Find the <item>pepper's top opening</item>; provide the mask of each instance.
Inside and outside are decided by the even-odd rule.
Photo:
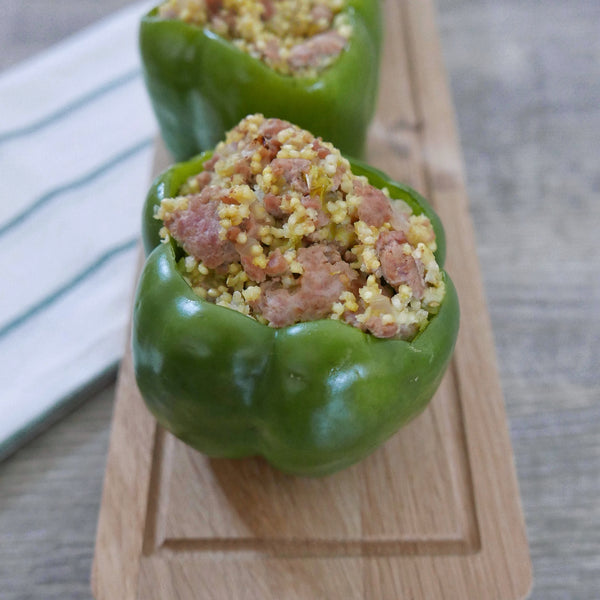
[[[343,50],[352,34],[352,27],[344,10],[345,0],[168,0],[158,8],[158,15],[164,19],[178,19],[188,23],[204,27],[229,40],[242,50],[264,62],[271,68],[283,74],[312,77],[331,65]]]

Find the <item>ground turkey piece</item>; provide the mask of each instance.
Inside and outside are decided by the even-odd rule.
[[[278,288],[269,282],[261,287],[262,293],[255,306],[274,327],[282,327],[301,321],[310,321],[324,318],[330,313],[332,304],[337,301],[343,291],[354,289],[358,275],[341,257],[338,250],[328,244],[317,244],[298,250],[298,260],[304,268],[304,274],[300,277],[297,290],[290,290]]]
[[[258,283],[262,283],[266,278],[267,274],[265,269],[253,263],[253,255],[245,253],[240,255],[240,262],[244,270],[252,280]]]
[[[264,196],[263,201],[266,211],[273,216],[279,218],[283,218],[284,213],[281,209],[282,197],[272,194],[268,194]]]
[[[210,183],[211,177],[211,173],[207,171],[204,171],[198,175],[196,179],[198,184],[198,187],[200,190]]]
[[[382,318],[379,316],[372,316],[364,324],[365,329],[369,331],[377,337],[384,338],[394,337],[398,332],[399,327],[397,323],[384,323]]]
[[[358,218],[371,226],[380,227],[386,222],[390,222],[392,215],[392,207],[389,198],[380,190],[369,184],[357,183],[354,186],[354,192],[364,198],[358,208]]]
[[[347,39],[335,31],[327,31],[327,32],[314,36],[307,41],[297,45],[292,48],[290,53],[289,62],[292,67],[296,69],[300,69],[306,67],[316,67],[323,63],[325,59],[337,56],[345,46]]]
[[[281,147],[281,143],[275,139],[278,134],[292,125],[288,122],[277,118],[273,118],[264,121],[259,130],[260,135],[270,142],[272,141],[277,144],[277,151]]]
[[[404,246],[405,238],[403,232],[393,232],[379,236],[384,240],[378,240],[379,259],[381,263],[382,274],[387,283],[395,287],[402,285],[410,285],[413,295],[418,299],[422,298],[425,288],[425,283],[423,278],[422,267],[412,255],[404,253]]]
[[[202,193],[191,197],[187,211],[178,210],[165,218],[164,223],[171,233],[177,240],[181,240],[181,244],[187,253],[203,263],[209,268],[215,268],[238,259],[237,253],[233,244],[227,240],[221,240],[219,234],[220,227],[217,204],[217,200],[208,200],[211,196],[211,187],[203,188]]]
[[[288,264],[281,252],[277,247],[269,256],[269,260],[265,269],[267,276],[274,277],[281,275],[288,270]]]
[[[304,194],[309,193],[307,176],[311,164],[309,160],[298,158],[284,158],[282,159],[276,159],[271,162],[271,169],[274,177],[279,180],[283,179],[291,189]]]

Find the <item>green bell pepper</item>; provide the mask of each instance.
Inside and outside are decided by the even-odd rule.
[[[239,49],[229,41],[206,29],[182,21],[160,19],[157,7],[142,18],[139,39],[144,78],[166,145],[177,160],[184,160],[197,153],[214,147],[224,134],[248,114],[259,113],[288,120],[331,142],[345,154],[358,157],[363,154],[367,128],[374,113],[377,95],[379,58],[382,37],[380,0],[346,0],[345,10],[353,27],[353,33],[346,47],[332,65],[315,77],[301,77],[279,74],[260,60]]]
[[[182,252],[173,241],[161,245],[158,233],[161,223],[152,217],[162,198],[175,196],[186,178],[200,171],[212,153],[205,153],[187,162],[175,165],[156,179],[147,197],[143,221],[144,244],[148,257],[137,289],[134,310],[132,344],[135,375],[144,400],[161,425],[188,444],[210,456],[235,458],[259,454],[284,472],[308,476],[324,475],[358,462],[424,409],[439,385],[453,351],[459,324],[458,298],[451,280],[444,272],[446,294],[438,312],[412,341],[379,339],[352,326],[331,320],[305,322],[278,329],[271,328],[228,308],[217,306],[197,296],[176,269],[176,259]],[[427,202],[414,191],[387,178],[382,172],[351,159],[353,173],[367,176],[372,185],[388,188],[392,197],[406,201],[416,214],[424,213],[431,219],[437,238],[436,260],[442,268],[446,245],[441,222]]]

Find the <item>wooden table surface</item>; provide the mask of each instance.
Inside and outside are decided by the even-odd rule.
[[[518,0],[438,0],[440,31],[461,134],[471,206],[490,311],[532,555],[535,581],[532,596],[535,600],[597,600],[600,596],[600,302],[600,259],[595,247],[600,229],[600,54],[600,2],[593,0],[523,2]],[[91,598],[89,577],[115,388],[111,384],[0,465],[0,599],[82,600]],[[0,0],[0,71],[7,68],[125,4],[129,0],[29,0]]]

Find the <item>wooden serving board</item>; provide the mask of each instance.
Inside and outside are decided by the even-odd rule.
[[[454,358],[441,387],[428,409],[361,464],[323,479],[294,478],[277,472],[260,459],[238,460],[210,459],[192,450],[158,427],[143,405],[134,380],[129,352],[122,363],[98,530],[92,581],[96,600],[168,600],[172,599],[265,600],[381,600],[396,599],[517,600],[527,596],[532,580],[530,560],[501,391],[497,374],[492,333],[484,298],[465,190],[452,106],[444,74],[432,0],[387,0],[385,45],[378,113],[370,131],[369,162],[428,196],[445,224],[448,241],[447,267],[458,289],[462,314],[461,329]],[[166,166],[166,155],[158,153],[157,167]]]

